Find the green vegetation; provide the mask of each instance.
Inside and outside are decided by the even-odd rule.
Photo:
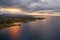
[[[20,18],[14,17],[16,18],[11,17],[13,18],[7,17],[9,18],[1,17],[0,18],[0,29],[9,27],[13,25],[13,23],[17,22],[21,22],[26,23],[24,22],[34,21],[36,19],[32,18]]]

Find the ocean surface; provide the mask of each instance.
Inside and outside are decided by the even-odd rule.
[[[13,26],[9,28],[1,29],[0,32],[0,40],[60,40],[60,17],[56,16],[52,17],[48,17],[45,19],[33,21],[26,23],[22,23],[21,26]]]

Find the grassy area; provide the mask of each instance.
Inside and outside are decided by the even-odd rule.
[[[10,27],[12,24],[13,26],[13,23],[17,22],[21,22],[26,23],[24,22],[34,21],[36,19],[30,18],[8,18],[0,17],[0,29]]]

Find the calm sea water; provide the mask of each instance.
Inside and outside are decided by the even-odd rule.
[[[0,40],[60,40],[60,17],[47,17],[46,19],[33,21],[28,23],[25,23],[20,26],[12,26],[12,27],[0,30]]]

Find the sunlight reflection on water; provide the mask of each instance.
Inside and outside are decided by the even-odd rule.
[[[46,19],[33,21],[28,23],[21,24],[23,25],[21,26],[16,25],[6,29],[1,30],[0,33],[0,40],[60,40],[60,17],[49,17]]]

